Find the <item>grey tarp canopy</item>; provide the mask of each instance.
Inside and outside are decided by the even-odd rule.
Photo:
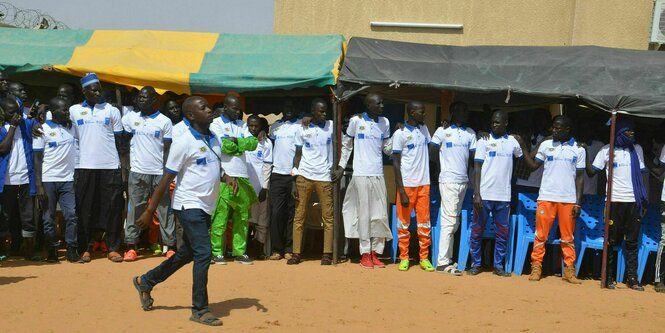
[[[587,46],[538,47],[534,46],[467,46],[431,45],[355,37],[350,39],[339,79],[342,85],[354,84],[393,87],[398,96],[403,89],[435,92],[442,89],[474,93],[513,94],[517,97],[536,97],[560,100],[574,99],[606,111],[616,110],[621,113],[639,116],[665,118],[665,53]]]

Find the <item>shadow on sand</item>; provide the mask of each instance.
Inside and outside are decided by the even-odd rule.
[[[248,309],[256,306],[256,310],[262,312],[266,312],[269,310],[264,306],[262,305],[258,299],[252,298],[236,298],[220,302],[214,303],[209,304],[209,308],[212,313],[220,318],[223,318],[228,316],[232,310],[243,309]],[[173,310],[190,309],[190,306],[155,306],[152,310]]]
[[[29,279],[36,278],[36,276],[30,276],[24,277],[18,276],[12,277],[4,276],[0,276],[0,285],[4,285],[8,284],[17,283],[26,279]]]

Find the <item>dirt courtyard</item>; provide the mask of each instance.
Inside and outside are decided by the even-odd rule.
[[[297,266],[287,266],[284,261],[257,261],[251,267],[232,262],[225,266],[211,266],[209,276],[210,311],[222,318],[224,325],[220,327],[206,327],[189,321],[191,298],[191,264],[186,266],[154,290],[155,309],[147,313],[141,310],[136,292],[131,283],[131,277],[142,273],[160,263],[160,257],[150,257],[131,263],[114,264],[105,259],[97,259],[88,264],[33,264],[18,260],[5,261],[0,268],[0,332],[205,332],[214,330],[232,332],[424,332],[432,331],[473,332],[550,332],[563,331],[586,332],[663,332],[665,328],[663,309],[665,295],[655,293],[651,284],[642,293],[629,290],[622,284],[614,291],[600,290],[598,280],[584,280],[580,286],[564,284],[559,277],[550,276],[537,283],[530,282],[527,275],[499,278],[488,272],[475,276],[453,277],[438,273],[426,273],[415,265],[407,272],[399,272],[394,264],[385,269],[366,270],[353,263],[343,263],[333,267],[320,266],[318,261],[307,261]]]

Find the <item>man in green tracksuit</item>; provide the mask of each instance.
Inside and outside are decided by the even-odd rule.
[[[211,131],[222,141],[222,153],[220,157],[222,168],[227,175],[235,179],[237,183],[237,190],[235,194],[232,188],[223,182],[220,183],[220,192],[216,207],[212,217],[211,235],[212,251],[212,263],[226,265],[224,257],[226,228],[228,219],[232,218],[232,253],[235,261],[244,264],[252,264],[252,260],[245,254],[248,234],[248,221],[250,217],[250,209],[252,204],[258,201],[257,196],[249,180],[249,176],[244,152],[255,150],[258,144],[258,139],[249,132],[246,125],[241,119],[242,113],[240,99],[236,96],[228,95],[224,101],[223,110],[220,116],[216,118],[210,126]]]

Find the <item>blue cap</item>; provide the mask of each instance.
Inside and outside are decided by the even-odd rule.
[[[83,77],[82,77],[80,81],[83,88],[85,88],[85,87],[95,83],[99,83],[100,81],[95,73],[88,73]]]

